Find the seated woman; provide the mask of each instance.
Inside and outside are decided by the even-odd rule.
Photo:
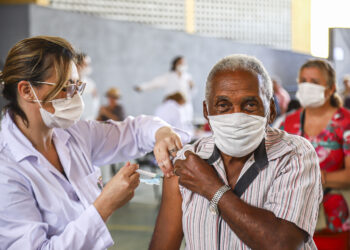
[[[162,119],[168,123],[172,126],[183,130],[187,132],[191,135],[195,132],[192,123],[192,116],[185,111],[187,111],[185,107],[186,99],[185,101],[184,95],[180,92],[176,92],[169,95],[164,99],[163,103],[156,108],[154,115]]]
[[[323,188],[327,191],[331,189],[345,188],[350,186],[350,112],[346,109],[341,107],[342,103],[340,98],[336,92],[336,74],[332,66],[326,61],[317,59],[315,60],[309,60],[300,67],[298,79],[298,89],[296,96],[300,102],[303,108],[297,110],[287,115],[285,119],[281,124],[280,128],[290,133],[302,136],[309,140],[315,149],[319,157],[322,179]],[[348,207],[343,196],[339,194],[325,193],[323,204],[325,211],[327,226],[331,231],[343,231],[343,224],[349,215]]]
[[[75,60],[75,53],[71,45],[64,38],[41,36],[26,39],[19,42],[10,50],[1,77],[3,95],[8,101],[1,123],[0,144],[0,249],[105,249],[114,244],[105,222],[112,213],[125,204],[133,197],[134,191],[139,183],[139,175],[136,171],[138,165],[128,163],[103,188],[100,168],[94,167],[114,162],[128,160],[142,155],[154,149],[157,162],[168,176],[171,166],[168,152],[181,148],[180,138],[167,124],[158,118],[146,116],[130,117],[122,122],[111,121],[104,123],[93,121],[79,121],[84,105],[81,97],[85,84],[79,80]],[[191,138],[184,133],[180,133],[186,142]]]
[[[125,112],[123,106],[119,103],[120,95],[119,89],[117,88],[112,87],[107,91],[105,96],[108,100],[108,104],[107,105],[100,108],[98,116],[96,120],[101,121],[106,121],[110,119],[114,120],[115,121],[123,121],[125,118]]]

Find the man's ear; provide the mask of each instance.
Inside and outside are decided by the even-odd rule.
[[[206,101],[203,101],[203,115],[205,119],[209,122],[208,115],[208,111],[206,103]]]
[[[27,81],[20,81],[17,86],[18,96],[22,97],[25,100],[31,102],[35,99],[32,88],[31,87],[29,82]]]
[[[270,113],[268,119],[268,124],[272,124],[275,120],[277,115],[275,103],[273,98],[271,98],[270,103]]]

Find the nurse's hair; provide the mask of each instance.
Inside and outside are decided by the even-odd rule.
[[[225,57],[216,63],[210,72],[207,78],[205,95],[207,104],[208,103],[211,90],[211,83],[214,78],[218,73],[230,71],[242,70],[250,72],[258,78],[259,84],[260,96],[262,97],[265,113],[266,114],[269,112],[270,102],[273,96],[273,85],[271,79],[263,65],[261,61],[254,57],[242,54],[234,54]]]
[[[330,102],[333,107],[337,107],[338,108],[342,106],[343,104],[341,97],[336,93],[336,73],[330,62],[320,59],[311,59],[307,61],[301,66],[301,67],[298,74],[298,77],[297,81],[299,81],[301,71],[306,68],[317,68],[322,72],[325,74],[327,81],[327,86],[330,88],[334,86],[335,87],[335,91],[330,98]]]
[[[31,83],[31,85],[39,88],[43,85],[36,82],[44,81],[55,73],[57,77],[56,85],[53,88],[43,100],[45,102],[53,99],[62,89],[69,78],[71,69],[71,63],[75,62],[76,54],[71,44],[64,39],[59,37],[41,36],[35,36],[37,37],[28,38],[17,42],[9,52],[5,62],[3,70],[0,74],[0,82],[2,86],[2,95],[8,100],[8,104],[4,108],[3,112],[8,111],[13,120],[15,115],[17,115],[22,118],[25,125],[28,126],[28,120],[25,114],[18,104],[17,96],[17,89],[19,81],[27,81]]]

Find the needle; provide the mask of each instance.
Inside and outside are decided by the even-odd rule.
[[[139,174],[147,176],[151,178],[162,178],[163,176],[159,174],[154,173],[139,169],[138,169],[135,171],[139,173]]]

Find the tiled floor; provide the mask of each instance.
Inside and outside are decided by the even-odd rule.
[[[151,186],[141,183],[137,189],[136,189],[134,198],[126,205],[115,212],[111,217],[107,223],[107,225],[115,242],[114,246],[110,247],[109,250],[143,250],[148,248],[153,232],[155,222],[158,214],[161,194],[161,186]],[[109,172],[105,167],[101,167],[104,173],[104,180],[108,181],[108,177],[105,172]],[[150,170],[146,168],[145,170]]]
[[[153,232],[154,225],[156,218],[158,209],[156,204],[147,204],[135,202],[131,202],[122,208],[113,215],[108,222],[108,227],[115,242],[115,245],[109,248],[110,250],[114,249],[123,250],[140,250],[147,249]]]

